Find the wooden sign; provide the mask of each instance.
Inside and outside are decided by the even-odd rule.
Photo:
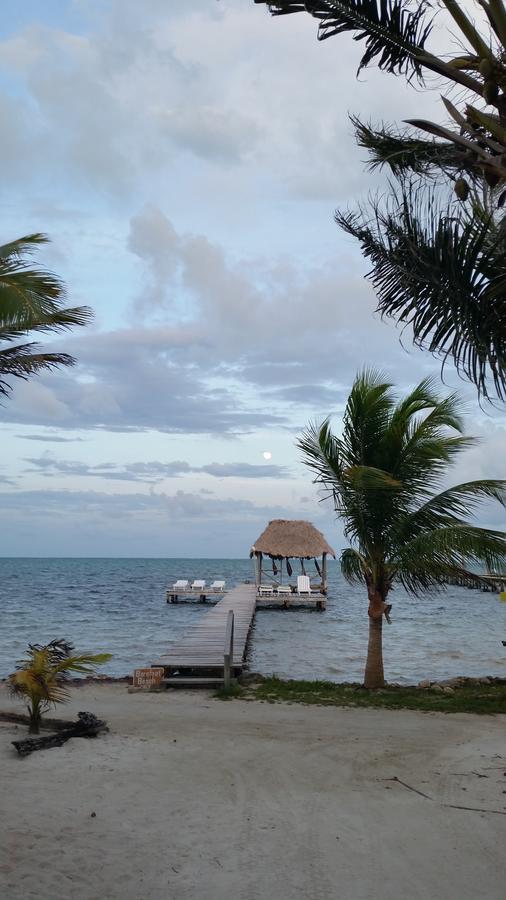
[[[159,686],[164,675],[164,667],[151,667],[149,668],[138,668],[134,670],[133,679],[133,687],[149,689],[153,687]]]

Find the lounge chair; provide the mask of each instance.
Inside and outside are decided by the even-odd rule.
[[[184,591],[188,589],[188,584],[189,584],[188,580],[183,579],[179,580],[178,580],[173,584],[172,589],[175,593],[182,591]]]
[[[258,590],[258,594],[261,595],[272,595],[273,593],[273,585],[259,585]]]
[[[218,593],[220,593],[224,591],[225,585],[225,581],[223,580],[216,580],[211,584],[210,588],[213,592]]]
[[[276,589],[276,593],[279,595],[291,595],[291,589],[290,585],[278,585]]]
[[[311,591],[310,580],[309,576],[305,575],[301,575],[297,577],[297,593],[299,596],[304,595],[311,595]]]
[[[203,593],[204,590],[206,585],[206,581],[204,580],[194,580],[194,581],[191,586],[192,591]]]

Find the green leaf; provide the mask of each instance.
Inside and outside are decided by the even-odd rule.
[[[461,172],[463,169],[473,171],[465,154],[451,142],[439,142],[415,137],[407,130],[398,130],[386,125],[374,128],[361,122],[357,117],[351,116],[351,121],[354,127],[358,146],[367,150],[369,154],[369,168],[373,171],[388,165],[394,177],[408,173],[432,177],[447,170]]]
[[[336,212],[336,222],[359,241],[364,255],[371,260],[372,267],[368,274],[377,294],[379,313],[394,318],[401,326],[411,325],[415,343],[446,359],[450,357],[460,372],[476,385],[481,395],[490,396],[490,381],[499,397],[506,397],[506,249],[504,220],[496,224],[491,216],[476,209],[471,213],[439,204],[435,194],[414,190],[411,184],[402,182],[400,191],[394,191],[385,207],[378,201],[372,201],[369,208],[358,212]]]
[[[354,32],[354,41],[365,41],[365,49],[358,71],[374,62],[383,70],[392,73],[414,74],[423,81],[423,69],[420,59],[432,29],[432,20],[427,21],[426,13],[432,4],[423,0],[409,9],[405,0],[383,0],[379,3],[373,0],[308,0],[304,3],[287,0],[254,0],[267,5],[273,15],[282,15],[305,11],[319,20],[318,39],[322,40],[346,32]]]
[[[56,333],[89,323],[93,315],[88,307],[64,308],[65,290],[63,283],[51,273],[28,264],[27,258],[41,245],[47,242],[47,236],[34,233],[0,247],[0,341],[11,343],[31,332]],[[45,353],[36,343],[24,343],[0,349],[0,395],[7,396],[12,386],[10,378],[25,379],[41,371],[75,364],[74,358],[66,353]]]

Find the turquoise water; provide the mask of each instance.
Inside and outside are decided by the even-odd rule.
[[[114,675],[128,675],[135,666],[148,665],[165,651],[167,643],[189,628],[206,611],[201,605],[168,605],[165,601],[165,588],[179,578],[226,579],[228,588],[253,576],[250,560],[144,559],[5,559],[0,560],[0,678],[10,673],[29,642],[46,642],[59,636],[68,639],[80,650],[113,652],[113,660],[101,671]],[[446,591],[415,600],[398,587],[391,595],[393,624],[384,628],[385,667],[388,680],[408,683],[428,677],[441,678],[457,675],[506,675],[506,650],[500,642],[506,638],[506,603],[499,602],[499,595],[450,586]],[[363,588],[348,585],[341,577],[337,563],[330,563],[328,608],[323,614],[313,610],[261,610],[257,613],[250,647],[249,666],[252,671],[296,678],[322,678],[336,681],[361,680],[367,644],[367,601]]]

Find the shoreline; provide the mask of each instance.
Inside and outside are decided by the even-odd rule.
[[[144,695],[163,694],[172,697],[189,693],[198,697],[207,696],[224,701],[244,701],[258,703],[298,704],[304,706],[331,706],[342,709],[347,708],[377,710],[411,710],[421,712],[438,712],[448,714],[466,713],[484,715],[506,715],[506,679],[493,676],[477,678],[462,676],[439,681],[426,680],[416,685],[407,686],[388,682],[381,688],[369,690],[360,683],[337,683],[318,680],[307,681],[292,679],[282,679],[250,673],[232,681],[230,687],[207,688],[203,686],[196,686],[192,688],[155,685],[148,687],[134,687],[131,675],[120,678],[98,675],[69,679],[69,687],[76,688],[78,695],[92,688],[104,691],[108,688],[124,688],[126,693]],[[5,695],[9,695],[8,684],[4,681],[0,686]],[[65,703],[54,706],[54,710],[67,708]],[[23,701],[17,698],[18,706],[23,707]]]

